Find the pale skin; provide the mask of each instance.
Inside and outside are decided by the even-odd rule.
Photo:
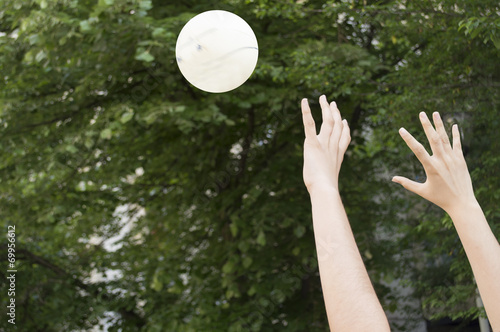
[[[424,168],[427,178],[425,183],[418,183],[400,176],[393,177],[393,181],[442,208],[451,218],[464,248],[472,269],[485,309],[494,332],[500,332],[500,284],[497,279],[500,274],[500,246],[489,225],[481,208],[474,195],[472,183],[462,151],[460,136],[457,125],[452,126],[452,144],[450,142],[439,113],[433,113],[434,127],[424,112],[419,116],[432,151],[432,155],[428,154],[424,147],[403,128],[399,130],[400,135],[422,164]]]
[[[346,120],[342,121],[340,113],[335,103],[328,104],[325,96],[320,96],[323,121],[318,136],[310,108],[305,98],[301,103],[305,133],[303,178],[311,198],[314,232],[319,264],[320,275],[329,324],[332,331],[389,331],[389,324],[374,290],[354,239],[338,190],[338,176],[345,152],[350,142],[350,132]],[[444,209],[450,215],[467,254],[489,319],[494,331],[500,331],[500,284],[496,280],[500,274],[500,247],[487,222],[474,194],[470,177],[462,151],[458,129],[455,124],[452,129],[453,143],[450,143],[438,112],[433,114],[435,129],[424,112],[420,114],[420,119],[432,150],[432,156],[404,128],[400,128],[400,135],[421,162],[427,175],[426,183],[418,183],[400,176],[393,177],[393,181]]]
[[[320,276],[329,324],[332,331],[389,331],[389,324],[372,285],[358,249],[346,214],[341,200],[338,188],[338,176],[345,152],[350,142],[350,132],[346,120],[342,121],[340,113],[335,103],[328,104],[325,96],[321,96],[320,101],[323,117],[323,123],[317,136],[314,120],[306,99],[302,100],[302,110],[305,133],[303,178],[311,198],[314,231],[319,265]]]

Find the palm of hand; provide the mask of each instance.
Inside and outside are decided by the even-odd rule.
[[[407,189],[417,194],[442,208],[447,212],[457,206],[466,202],[471,199],[474,199],[472,184],[465,160],[462,152],[458,128],[455,124],[452,129],[453,139],[453,144],[450,143],[439,114],[436,111],[433,115],[435,127],[435,130],[424,112],[420,114],[420,119],[425,132],[430,144],[433,154],[431,157],[422,145],[410,134],[403,128],[400,129],[400,135],[422,164],[427,176],[425,183],[421,183],[415,182],[403,177],[397,176],[393,178],[393,181],[398,183]]]

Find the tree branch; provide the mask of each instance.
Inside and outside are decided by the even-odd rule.
[[[94,285],[90,285],[83,282],[75,276],[66,271],[57,265],[42,257],[24,248],[16,248],[16,258],[19,260],[27,260],[33,263],[35,263],[50,270],[56,274],[60,279],[65,278],[69,279],[74,285],[95,297],[99,296],[101,298],[106,301],[115,300],[115,296],[107,294],[102,294],[104,290],[99,291],[99,289]],[[145,320],[132,310],[128,310],[121,308],[118,311],[124,319],[131,320],[133,321],[135,326],[139,328],[145,325]],[[8,247],[6,243],[0,244],[0,249],[5,249]],[[4,259],[6,259],[6,255]]]
[[[248,109],[248,126],[247,133],[245,137],[243,142],[242,147],[241,159],[238,167],[239,167],[240,171],[235,180],[236,186],[238,185],[239,181],[245,172],[246,165],[248,160],[248,156],[251,148],[251,143],[253,139],[255,128],[255,112],[253,108]]]

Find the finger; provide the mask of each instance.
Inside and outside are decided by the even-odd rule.
[[[341,137],[343,130],[343,125],[341,115],[336,103],[332,102],[330,105],[330,109],[333,117],[334,124],[333,128],[333,132],[330,138],[330,144],[333,148],[338,149],[340,137]]]
[[[343,129],[342,130],[342,134],[339,143],[339,149],[337,157],[337,168],[339,171],[346,151],[351,140],[350,131],[347,121],[344,119],[342,122]]]
[[[306,98],[305,98],[301,100],[301,105],[303,120],[304,128],[306,139],[312,139],[316,140],[316,129],[315,122],[312,116],[310,108],[308,102]]]
[[[433,114],[433,118],[434,124],[436,128],[436,131],[440,137],[443,148],[447,150],[451,150],[451,146],[450,143],[449,138],[444,127],[444,125],[439,113],[438,112],[434,112]]]
[[[342,124],[343,128],[341,137],[339,143],[339,154],[344,155],[351,140],[350,131],[347,120],[343,119]]]
[[[406,129],[402,128],[399,131],[400,135],[406,143],[409,148],[410,148],[417,158],[425,168],[429,165],[430,161],[430,157],[429,155],[421,143],[418,142]]]
[[[425,133],[430,145],[433,154],[441,154],[443,151],[442,142],[438,134],[432,125],[425,112],[421,112],[419,115],[421,123],[423,127]]]
[[[410,180],[407,178],[399,176],[393,176],[392,181],[399,184],[405,188],[406,189],[416,194],[420,195],[421,190],[424,184]]]
[[[319,99],[320,104],[322,111],[322,120],[323,120],[318,138],[321,140],[327,141],[329,139],[333,129],[334,125],[334,119],[327,100],[325,95],[322,95]]]
[[[461,155],[463,155],[459,129],[457,124],[454,124],[452,127],[452,132],[453,146],[453,150]]]

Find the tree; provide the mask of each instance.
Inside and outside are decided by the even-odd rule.
[[[0,12],[0,129],[2,140],[0,151],[0,218],[5,226],[16,225],[16,313],[18,330],[47,331],[87,329],[98,324],[112,325],[109,330],[180,331],[259,330],[325,331],[327,325],[317,270],[308,200],[301,176],[303,132],[299,114],[299,99],[309,97],[313,108],[321,93],[336,101],[353,130],[353,140],[341,174],[341,190],[358,244],[386,309],[391,310],[396,303],[386,280],[404,277],[415,286],[426,317],[475,318],[480,312],[471,302],[475,288],[467,262],[449,220],[440,211],[403,193],[387,180],[397,171],[423,175],[397,136],[397,129],[404,125],[415,133],[418,110],[437,111],[460,121],[479,198],[497,235],[499,215],[494,201],[500,195],[497,156],[498,51],[491,42],[467,34],[463,23],[484,17],[494,20],[498,5],[493,1],[339,1],[188,1],[110,0],[84,1],[6,0]],[[175,40],[181,28],[194,14],[213,9],[229,10],[241,16],[253,27],[259,42],[259,64],[250,80],[233,92],[209,95],[192,87],[182,78],[175,63]],[[106,280],[95,275],[116,272]],[[130,230],[116,237],[128,222]]]

